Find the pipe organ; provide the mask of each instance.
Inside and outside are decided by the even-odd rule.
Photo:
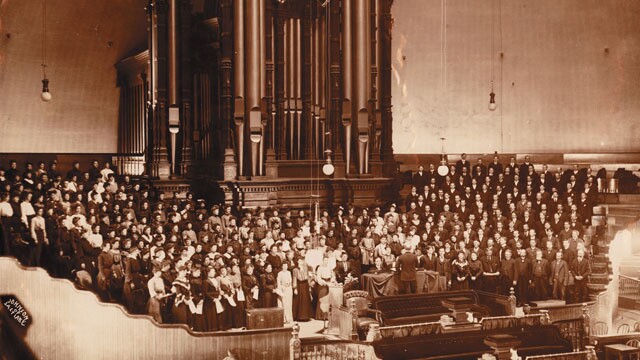
[[[147,8],[149,16],[148,50],[117,64],[121,97],[119,150],[124,154],[135,155],[144,161],[144,172],[154,179],[207,177],[219,181],[236,181],[287,178],[322,177],[338,179],[391,177],[395,168],[391,138],[391,7],[393,0],[207,0],[196,9],[190,0],[150,0]],[[322,175],[318,170],[329,157],[337,170],[330,176]]]

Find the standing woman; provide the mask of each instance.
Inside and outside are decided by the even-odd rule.
[[[246,300],[246,296],[242,287],[242,277],[239,266],[238,264],[233,264],[231,273],[230,278],[233,285],[234,291],[234,300],[236,304],[235,308],[233,308],[232,322],[234,328],[242,328],[246,326],[245,317]]]
[[[189,324],[189,305],[192,301],[190,284],[187,278],[187,267],[184,265],[179,265],[177,269],[178,274],[177,277],[172,284],[171,292],[176,294],[174,305],[172,308],[172,314],[175,323],[182,324]]]
[[[457,256],[457,258],[452,261],[452,275],[451,273],[452,281],[451,290],[467,290],[469,287],[468,279],[469,275],[469,264],[466,259],[464,252],[460,251]]]
[[[482,276],[483,272],[482,263],[478,258],[478,253],[474,252],[470,252],[469,271],[469,288],[476,290],[482,290]]]
[[[220,286],[218,281],[216,278],[217,273],[214,267],[210,267],[208,271],[206,280],[203,286],[204,299],[203,308],[203,313],[205,320],[205,331],[216,331],[220,330],[219,319],[220,315],[224,310],[220,300]]]
[[[277,301],[279,307],[284,309],[284,315],[285,323],[289,324],[293,322],[293,299],[292,276],[290,271],[288,270],[289,266],[289,262],[283,262],[281,271],[277,274],[277,291],[278,297]]]
[[[276,306],[276,297],[274,293],[276,286],[276,278],[273,273],[273,268],[271,263],[267,262],[264,267],[264,272],[260,279],[260,289],[261,307],[265,308],[274,307]]]
[[[113,260],[113,255],[110,250],[111,250],[111,243],[107,242],[103,242],[102,247],[102,252],[98,256],[98,264],[97,287],[98,294],[102,301],[110,301],[109,289],[109,285],[111,280]]]
[[[224,266],[219,269],[219,275],[218,280],[220,285],[220,289],[222,297],[221,302],[226,311],[218,317],[219,320],[220,330],[227,330],[234,327],[233,319],[233,315],[235,311],[236,304],[234,298],[234,289],[233,284],[231,280],[228,275],[228,269]]]
[[[194,309],[191,309],[191,327],[194,331],[201,332],[206,331],[205,324],[205,320],[203,312],[204,294],[204,285],[202,279],[202,272],[200,264],[195,264],[191,272],[191,279],[190,281],[191,291],[193,298]]]
[[[30,224],[30,231],[32,239],[34,244],[32,249],[30,258],[29,263],[30,266],[41,266],[41,261],[40,261],[44,245],[50,243],[47,237],[45,220],[43,216],[45,210],[41,207],[36,207],[36,215],[31,219]]]
[[[293,291],[294,295],[293,302],[293,318],[297,321],[309,321],[313,315],[311,300],[311,296],[309,284],[309,273],[308,266],[304,258],[301,257],[297,259],[298,263],[297,267],[293,269],[292,273],[293,281]]]
[[[321,265],[319,265],[316,271],[316,281],[318,285],[318,302],[317,306],[315,320],[327,320],[328,316],[329,306],[329,283],[335,281],[334,274],[332,270],[329,266],[329,259],[325,256]]]
[[[369,268],[371,268],[374,263],[374,258],[375,242],[372,237],[372,232],[368,229],[360,242],[361,251],[362,255],[362,265],[361,272],[364,273],[368,272]]]
[[[147,306],[148,314],[152,316],[158,323],[163,323],[161,312],[161,305],[163,300],[165,296],[165,289],[164,282],[161,277],[162,271],[160,264],[154,264],[153,269],[153,276],[147,283],[147,285],[150,297]]]
[[[246,265],[245,272],[242,277],[242,287],[246,300],[245,304],[247,309],[251,309],[255,308],[259,306],[259,295],[260,291],[258,278],[254,274],[254,266],[250,263]]]

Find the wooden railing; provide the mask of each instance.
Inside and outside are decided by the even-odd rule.
[[[597,360],[595,349],[591,345],[587,350],[574,352],[562,353],[543,355],[527,356],[525,360]]]
[[[342,340],[331,340],[301,339],[301,350],[299,359],[304,360],[372,360],[378,359],[373,348],[370,343]]]
[[[543,309],[547,311],[552,322],[575,319],[582,317],[585,310],[592,314],[594,313],[596,305],[595,301],[584,303],[578,303],[561,306],[554,307]],[[532,306],[530,314],[540,313],[541,309],[536,308]]]
[[[482,330],[491,330],[509,328],[518,328],[536,326],[551,324],[547,314],[541,313],[539,314],[532,314],[521,316],[508,316],[486,317],[480,320],[480,324],[482,325]]]
[[[185,325],[156,323],[149,315],[129,315],[121,305],[101,302],[94,293],[76,289],[70,280],[51,278],[42,268],[25,268],[13,258],[0,257],[0,295],[13,295],[20,303],[20,307],[26,310],[31,323],[25,331],[19,331],[23,326],[16,320],[14,315],[4,311],[7,305],[0,305],[1,322],[12,326],[15,335],[26,345],[36,358],[73,359],[107,359],[130,358],[132,353],[143,354],[144,358],[156,359],[177,358],[202,359],[224,359],[228,352],[235,353],[235,359],[276,360],[288,359],[292,353],[292,328],[273,328],[269,329],[204,333],[193,332]],[[52,335],[51,329],[65,329]]]
[[[337,336],[341,339],[346,340],[358,340],[358,335],[356,326],[357,322],[357,313],[355,309],[351,310],[343,306],[335,306],[331,305],[328,314],[327,334]]]
[[[119,154],[112,157],[112,162],[116,167],[118,174],[123,175],[128,175],[139,176],[144,174],[145,170],[145,158],[144,154]]]
[[[624,275],[619,275],[619,296],[628,295],[640,295],[640,279],[635,278]]]
[[[382,338],[397,338],[413,336],[438,334],[442,332],[442,327],[440,322],[426,322],[424,323],[420,323],[404,325],[388,326],[380,327],[379,330]]]
[[[571,342],[574,351],[584,350],[588,343],[588,337],[586,336],[585,319],[581,318],[569,320],[564,320],[553,322],[553,325],[559,328],[562,337]]]

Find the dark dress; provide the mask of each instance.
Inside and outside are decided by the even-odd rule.
[[[313,315],[313,311],[310,294],[309,283],[308,270],[295,268],[293,270],[293,283],[294,290],[298,290],[296,295],[294,291],[293,304],[293,318],[297,321],[307,321],[311,319]]]
[[[218,331],[219,329],[217,308],[214,299],[217,299],[220,295],[219,285],[215,279],[213,281],[209,279],[204,281],[203,288],[204,297],[203,310],[204,319],[205,327],[205,331]]]
[[[204,285],[202,279],[198,278],[191,279],[191,291],[193,295],[193,303],[197,306],[199,302],[204,300]],[[206,327],[204,313],[204,309],[202,314],[192,313],[190,321],[191,327],[194,331],[201,332],[206,331]],[[204,303],[202,307],[204,308]]]
[[[482,266],[482,262],[479,260],[470,260],[469,263],[469,288],[476,290],[482,290],[482,275],[483,271]],[[475,277],[476,279],[474,280],[470,277]]]
[[[186,279],[182,278],[177,278],[172,285],[175,289],[176,295],[174,306],[172,308],[172,313],[174,322],[180,324],[189,324],[189,316],[190,312],[189,307],[187,303],[191,298],[190,284]]]
[[[276,279],[273,273],[266,273],[261,276],[260,281],[260,292],[259,296],[261,300],[260,302],[262,308],[277,307],[277,296],[273,292],[276,286]]]
[[[453,260],[451,268],[451,291],[458,290],[467,290],[469,287],[468,279],[469,273],[469,266],[467,262],[459,263],[457,260]],[[458,280],[458,277],[465,278],[462,280]]]
[[[235,291],[233,296],[236,306],[232,308],[232,323],[234,328],[242,328],[246,326],[245,317],[245,311],[246,307],[245,305],[247,294],[242,290],[241,283],[241,279],[240,275],[232,275],[231,278]],[[241,298],[238,291],[242,291],[242,298]]]

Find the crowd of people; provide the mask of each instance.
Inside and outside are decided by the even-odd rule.
[[[1,254],[14,256],[27,265],[44,267],[54,276],[66,278],[96,292],[103,301],[122,303],[133,313],[148,313],[161,323],[184,323],[195,331],[214,331],[245,327],[247,309],[281,307],[287,322],[326,319],[329,308],[329,285],[337,283],[357,289],[362,273],[397,272],[400,279],[400,292],[441,291],[470,288],[506,294],[514,286],[519,304],[551,298],[582,302],[588,299],[587,282],[590,273],[589,248],[582,238],[590,223],[592,209],[597,199],[590,169],[577,169],[564,173],[535,170],[528,157],[523,164],[501,164],[497,156],[486,167],[480,160],[472,166],[465,155],[443,176],[439,175],[432,164],[427,171],[421,166],[412,178],[413,188],[401,206],[358,208],[346,205],[313,213],[307,210],[279,208],[238,209],[224,204],[208,204],[190,194],[168,196],[126,176],[118,176],[109,164],[94,163],[84,172],[78,162],[65,174],[59,173],[56,163],[25,164],[20,170],[15,160],[0,170]],[[418,289],[415,273],[419,268],[436,275],[437,285],[430,289]]]

